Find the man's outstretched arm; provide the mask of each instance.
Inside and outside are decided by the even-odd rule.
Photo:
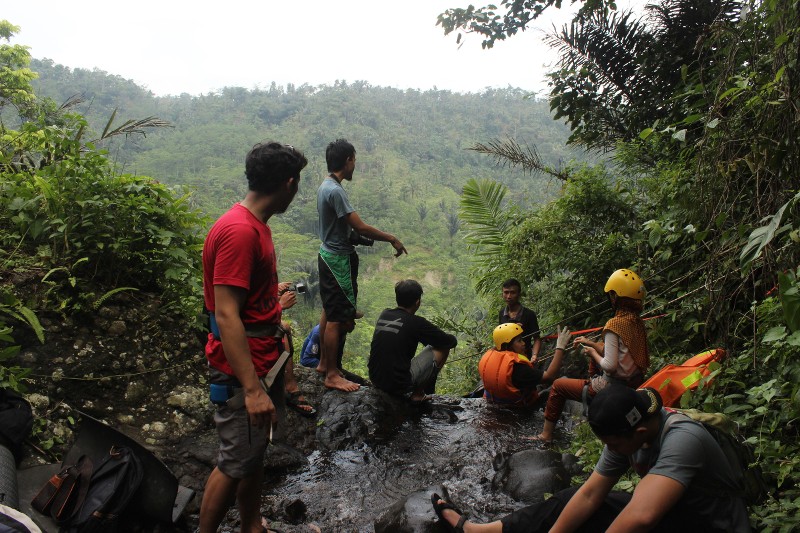
[[[407,254],[407,251],[401,241],[393,235],[382,231],[365,223],[355,211],[345,215],[348,225],[362,235],[377,240],[388,242],[393,246],[396,252],[395,256],[398,257],[404,253]]]
[[[613,477],[607,477],[594,471],[587,480],[573,496],[567,504],[551,530],[551,533],[563,533],[575,531],[591,517],[600,507],[619,478]]]
[[[683,495],[686,489],[681,483],[671,478],[656,474],[648,474],[640,481],[635,490],[632,499],[607,531],[621,533],[649,531],[655,527],[669,510],[673,508]]]

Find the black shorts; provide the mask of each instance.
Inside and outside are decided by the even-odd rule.
[[[319,279],[319,285],[320,295],[327,320],[331,322],[343,322],[355,319],[358,289],[357,280],[359,263],[359,259],[356,253],[338,256],[321,252],[318,257]]]
[[[549,499],[517,510],[501,519],[503,533],[536,533],[549,531],[556,521],[566,505],[579,487],[575,486],[558,492]],[[624,493],[611,493],[599,510],[578,531],[584,533],[595,532],[603,532],[608,528],[630,499],[630,494]]]
[[[501,519],[503,533],[543,533],[549,531],[556,521],[570,499],[580,487],[576,486],[555,493],[550,499],[519,509]],[[709,525],[703,518],[699,517],[681,501],[666,513],[652,531],[656,533],[673,533],[677,531],[684,533],[717,533],[721,531]],[[606,497],[600,508],[582,525],[577,529],[577,533],[603,533],[608,529],[632,498],[632,494],[620,491],[612,491]]]

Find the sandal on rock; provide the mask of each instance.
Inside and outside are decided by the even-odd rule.
[[[452,531],[456,533],[463,533],[463,527],[468,518],[466,513],[463,512],[452,504],[446,501],[436,493],[433,493],[431,497],[431,502],[435,512],[439,519],[446,527],[448,531]],[[455,526],[451,526],[449,522],[444,517],[442,512],[447,509],[454,511],[461,516]]]
[[[429,405],[433,399],[432,395],[425,394],[421,398],[415,399],[409,398],[409,403],[413,406],[420,406]]]
[[[286,405],[294,410],[302,416],[309,418],[314,418],[317,413],[316,409],[305,399],[301,399],[302,394],[299,390],[292,392],[286,392]]]

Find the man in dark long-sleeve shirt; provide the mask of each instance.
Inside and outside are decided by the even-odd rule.
[[[426,392],[433,392],[438,374],[448,356],[450,351],[457,343],[456,337],[444,332],[424,318],[415,314],[421,305],[422,287],[416,280],[403,280],[395,285],[397,308],[384,310],[377,321],[372,341],[368,366],[370,379],[377,388],[392,394],[407,395],[413,402],[427,400]],[[415,358],[417,347],[420,343],[426,346]]]

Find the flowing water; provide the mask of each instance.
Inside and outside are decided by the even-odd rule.
[[[376,439],[354,450],[312,452],[306,468],[282,476],[267,487],[267,492],[290,500],[301,499],[307,507],[306,522],[314,522],[324,531],[374,531],[373,522],[390,506],[413,492],[441,484],[447,487],[452,498],[479,519],[494,519],[520,506],[491,485],[496,462],[500,457],[537,445],[520,437],[539,433],[543,419],[541,411],[516,410],[488,405],[481,399],[457,399],[438,397],[434,404],[404,420],[385,420]]]

